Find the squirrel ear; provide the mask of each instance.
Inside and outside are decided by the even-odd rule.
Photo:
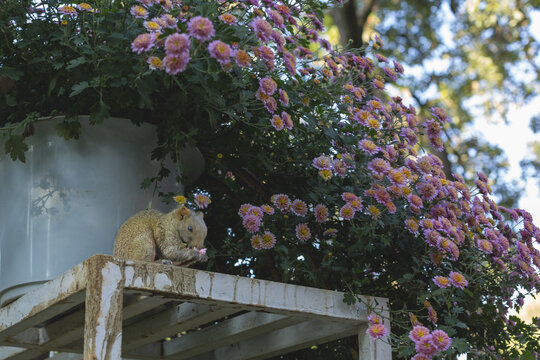
[[[196,215],[200,215],[202,219],[203,217],[204,219],[204,213],[201,211],[200,211],[196,213],[198,214]]]
[[[180,219],[182,220],[185,217],[190,215],[190,211],[184,206],[181,207],[175,211],[175,215]]]

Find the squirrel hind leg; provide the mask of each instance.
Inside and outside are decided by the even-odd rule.
[[[156,260],[156,247],[153,240],[153,236],[151,232],[145,232],[135,235],[127,234],[119,234],[115,241],[114,250],[113,255],[125,259],[145,261],[151,262]]]

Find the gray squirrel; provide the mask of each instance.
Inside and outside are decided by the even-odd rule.
[[[207,230],[202,213],[193,211],[183,206],[165,214],[155,210],[147,210],[139,212],[127,220],[120,228],[117,233],[114,246],[114,255],[124,259],[147,261],[154,261],[181,266],[188,266],[196,262],[207,262],[206,248],[203,248]]]

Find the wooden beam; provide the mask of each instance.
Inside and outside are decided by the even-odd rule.
[[[242,310],[237,308],[188,303],[183,303],[173,308],[166,310],[126,328],[124,335],[124,341],[122,347],[124,352],[129,353],[133,350],[140,347],[165,338],[169,336],[201,326],[220,319]]]
[[[201,330],[188,333],[170,341],[163,343],[165,358],[178,360],[185,359],[243,340],[261,335],[268,332],[290,326],[303,321],[305,319],[289,317],[282,315],[268,313],[254,312],[249,312],[224,321],[214,326],[208,327]]]
[[[351,335],[356,334],[359,328],[355,325],[317,320],[311,320],[289,327],[271,332],[252,339],[247,339],[231,345],[217,349],[212,352],[190,358],[189,360],[219,360],[223,359],[232,360],[254,360],[265,359],[304,348],[309,346],[327,342]]]
[[[67,310],[83,302],[85,298],[84,290],[86,286],[86,276],[87,262],[84,262],[54,279],[32,290],[14,302],[0,309],[0,344],[4,344],[4,340],[38,324],[42,323]]]
[[[120,359],[121,355],[122,333],[122,318],[124,273],[122,267],[118,263],[105,259],[97,262],[94,256],[91,267],[88,270],[88,279],[86,295],[84,330],[84,360],[103,360]]]

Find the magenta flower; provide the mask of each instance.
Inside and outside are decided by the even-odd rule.
[[[259,250],[263,248],[262,245],[262,236],[260,235],[253,235],[250,241],[253,248],[257,250]]]
[[[450,346],[452,342],[452,340],[448,335],[447,333],[442,330],[434,330],[432,333],[432,341],[436,348],[441,351],[447,351]]]
[[[431,201],[435,199],[437,197],[438,193],[437,189],[430,183],[426,182],[422,182],[417,185],[417,190],[420,195],[423,199],[427,201]]]
[[[259,17],[253,19],[249,25],[252,28],[256,35],[261,41],[266,42],[270,40],[271,38],[272,26],[265,20]]]
[[[140,6],[136,5],[138,6],[133,6],[130,10],[131,15],[132,15],[137,18],[142,18],[146,19],[148,15],[148,12],[144,7]]]
[[[281,89],[279,89],[279,93],[280,101],[284,107],[289,105],[289,98],[288,93]]]
[[[295,229],[296,231],[296,236],[300,241],[304,242],[310,239],[311,237],[311,232],[308,226],[304,223],[301,223],[297,225]]]
[[[378,187],[378,188],[374,190],[374,197],[377,202],[383,204],[387,205],[386,204],[391,202],[391,199],[389,193],[382,187]]]
[[[440,288],[448,288],[451,284],[450,280],[446,277],[440,276],[436,276],[433,278],[433,282]]]
[[[297,199],[296,199],[292,202],[291,209],[291,210],[295,215],[303,217],[307,214],[307,207],[305,202],[301,200]]]
[[[429,357],[431,357],[436,354],[438,350],[433,343],[432,339],[432,335],[427,335],[423,337],[415,344],[415,349],[418,353],[423,354]]]
[[[264,215],[264,210],[263,212],[262,208],[255,206],[250,206],[247,211],[246,217],[248,215],[253,215],[259,218],[260,219],[262,219]]]
[[[209,52],[211,56],[215,58],[222,66],[229,64],[232,53],[231,47],[227,44],[219,40],[215,40],[210,43],[208,47]]]
[[[266,77],[262,78],[259,82],[259,89],[265,94],[270,96],[274,94],[277,89],[277,84],[272,78]]]
[[[430,330],[425,327],[420,325],[417,325],[413,327],[413,328],[409,333],[409,337],[413,342],[418,343],[420,340],[426,336],[428,336],[430,332],[428,331]]]
[[[250,65],[251,63],[251,59],[249,55],[246,51],[242,50],[236,50],[234,53],[235,60],[238,66],[241,67],[246,67]]]
[[[279,28],[284,28],[284,20],[280,13],[278,11],[271,9],[268,13],[269,17],[271,18],[274,23],[275,26]]]
[[[265,249],[270,249],[274,247],[276,242],[276,238],[274,234],[268,231],[265,231],[262,236],[261,241],[261,247]]]
[[[271,120],[271,123],[275,130],[279,131],[283,130],[284,126],[284,123],[282,119],[279,115],[274,115]]]
[[[280,211],[285,212],[289,210],[291,203],[291,202],[288,196],[284,194],[277,194],[272,196],[272,199],[271,199],[273,203]]]
[[[287,51],[284,51],[283,54],[284,63],[287,69],[291,75],[295,75],[296,71],[296,60],[295,56],[291,53]]]
[[[459,288],[462,289],[468,285],[468,282],[464,276],[460,273],[452,271],[449,275],[450,281],[454,286]]]
[[[423,208],[423,204],[422,199],[418,196],[414,194],[409,194],[407,197],[407,199],[411,207],[418,209]]]
[[[331,170],[332,166],[332,161],[330,157],[323,155],[320,156],[316,158],[314,158],[312,164],[316,169],[321,170]]]
[[[382,322],[382,320],[380,316],[375,314],[369,314],[367,318],[370,325],[381,324]]]
[[[325,223],[328,219],[329,213],[328,209],[325,205],[321,204],[317,204],[314,209],[314,213],[316,221],[320,223]]]
[[[243,218],[244,217],[248,215],[248,211],[252,206],[251,204],[247,203],[240,205],[240,207],[238,213],[239,216]]]
[[[215,35],[215,31],[212,22],[207,18],[199,16],[196,16],[189,21],[188,26],[189,35],[201,41],[205,41],[210,39]]]
[[[275,211],[274,208],[269,205],[265,204],[260,206],[262,207],[261,208],[265,214],[272,215],[273,215]]]
[[[294,125],[291,117],[287,112],[283,111],[282,114],[282,118],[284,125],[285,128],[291,131]]]
[[[405,223],[407,230],[414,234],[418,234],[419,226],[418,221],[414,219],[408,219],[404,221],[406,222]]]
[[[371,140],[365,139],[360,141],[359,140],[358,146],[360,149],[370,155],[374,155],[379,152],[379,147],[372,142]]]
[[[390,166],[389,162],[381,158],[377,158],[372,160],[368,163],[368,169],[375,175],[382,175],[380,176],[387,174],[391,167]]]
[[[277,103],[275,99],[271,97],[268,97],[264,102],[264,106],[267,111],[272,114],[276,111],[277,107]]]
[[[139,54],[144,51],[149,51],[155,44],[155,35],[149,33],[145,33],[137,36],[134,40],[131,45],[132,51],[137,53],[138,54]]]
[[[258,48],[260,55],[261,58],[265,61],[273,61],[275,58],[274,52],[267,46],[265,46],[263,45]]]
[[[199,209],[207,208],[208,206],[211,202],[210,198],[206,195],[198,193],[194,195],[194,200]]]
[[[345,220],[351,220],[354,216],[355,215],[355,211],[352,206],[348,205],[350,204],[346,204],[340,209],[339,213],[340,217],[341,217]]]
[[[371,325],[366,331],[367,334],[374,340],[385,337],[388,333],[388,329],[382,324],[380,323],[376,323],[378,324]]]
[[[168,36],[165,42],[165,50],[167,55],[177,55],[189,51],[190,45],[190,38],[185,34],[176,33]]]
[[[258,231],[260,227],[261,223],[261,219],[254,215],[248,215],[243,218],[243,225],[246,230],[251,233],[254,233]]]
[[[167,73],[171,75],[174,75],[185,70],[189,61],[191,59],[188,53],[185,52],[177,55],[167,55],[163,60],[163,64]]]

